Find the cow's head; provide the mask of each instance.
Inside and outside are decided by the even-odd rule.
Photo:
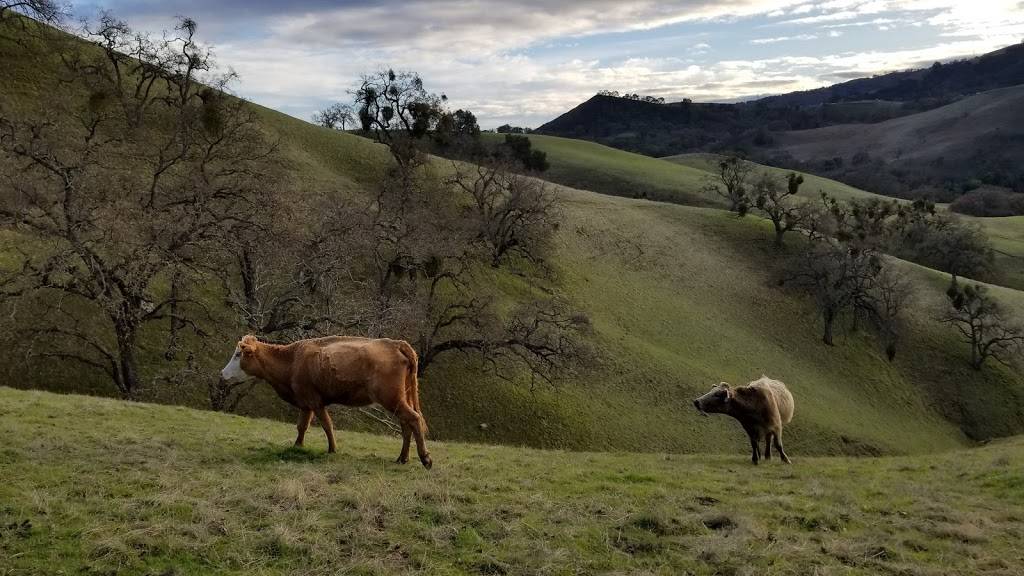
[[[238,343],[234,352],[226,366],[222,369],[221,376],[222,380],[229,383],[233,383],[242,382],[254,379],[254,367],[256,360],[256,349],[258,342],[254,336],[247,335]]]
[[[702,415],[707,416],[708,413],[726,413],[734,394],[734,392],[727,383],[723,382],[714,387],[708,392],[693,401],[693,405]]]

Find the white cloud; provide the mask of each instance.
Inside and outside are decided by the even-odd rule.
[[[800,34],[802,35],[790,36],[786,36],[763,38],[751,39],[749,43],[757,45],[770,44],[781,42],[796,40],[813,40],[819,38],[819,36],[815,34]]]
[[[799,0],[640,0],[625,2],[618,0],[600,0],[584,2],[567,2],[551,0],[525,0],[517,2],[494,0],[413,0],[397,5],[388,2],[369,5],[342,6],[332,9],[281,17],[272,29],[277,37],[303,45],[352,47],[373,45],[378,48],[432,50],[458,48],[464,50],[496,52],[520,49],[548,39],[651,29],[682,22],[749,16],[796,4]]]

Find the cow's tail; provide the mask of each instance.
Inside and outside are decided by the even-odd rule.
[[[418,385],[418,355],[409,343],[403,340],[399,342],[399,350],[405,356],[408,361],[408,368],[405,380],[405,388],[406,400],[413,409],[419,414],[421,427],[425,436],[428,430],[426,421],[423,417],[420,403]]]

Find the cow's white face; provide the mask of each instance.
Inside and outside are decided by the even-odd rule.
[[[255,378],[243,370],[241,366],[242,350],[237,346],[234,352],[226,366],[222,369],[221,376],[222,380],[230,383],[243,382]]]

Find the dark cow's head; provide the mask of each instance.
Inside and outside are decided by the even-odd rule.
[[[693,405],[702,415],[707,416],[708,413],[726,413],[734,394],[734,392],[727,383],[722,382],[710,390],[710,391],[694,400]]]

